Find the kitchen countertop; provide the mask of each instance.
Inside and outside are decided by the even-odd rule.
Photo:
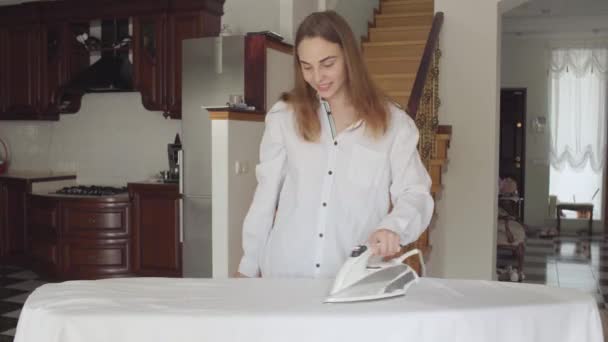
[[[157,185],[175,186],[179,186],[179,183],[175,182],[164,182],[159,180],[151,179],[149,180],[139,181],[131,182],[127,183],[130,184],[138,184]]]
[[[39,182],[52,181],[65,180],[76,179],[76,174],[72,173],[63,172],[41,171],[34,171],[24,170],[22,171],[16,170],[14,171],[9,171],[8,173],[0,174],[0,179],[19,179],[28,181],[33,182]]]
[[[74,195],[72,194],[60,194],[54,193],[34,192],[33,195],[38,196],[50,197],[66,201],[87,201],[99,203],[102,202],[130,202],[129,193],[122,193],[113,195],[101,196]]]

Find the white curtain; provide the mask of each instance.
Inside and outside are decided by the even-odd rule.
[[[551,166],[556,170],[562,170],[566,167],[577,171],[582,171],[588,167],[597,174],[601,175],[606,157],[606,128],[607,112],[608,48],[559,48],[551,50],[550,77],[549,123],[550,127],[550,158]]]

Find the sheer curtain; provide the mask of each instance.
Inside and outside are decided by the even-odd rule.
[[[560,48],[552,50],[549,77],[549,90],[550,96],[549,107],[550,145],[550,192],[558,197],[559,202],[594,203],[594,217],[599,218],[603,193],[603,177],[606,155],[607,90],[608,70],[608,48]]]

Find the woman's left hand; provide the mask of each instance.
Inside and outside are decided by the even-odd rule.
[[[401,248],[400,243],[400,239],[399,235],[394,232],[390,230],[381,228],[376,230],[369,236],[368,241],[374,255],[385,257],[393,255],[399,252]]]

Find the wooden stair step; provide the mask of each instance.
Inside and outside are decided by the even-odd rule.
[[[420,61],[420,56],[412,56],[408,57],[400,57],[378,58],[365,58],[368,70],[370,73],[379,74],[399,72],[413,73],[417,73],[419,67]]]
[[[428,171],[430,176],[432,180],[432,184],[442,184],[442,176],[443,166],[447,163],[447,159],[434,159],[429,162],[429,169]]]
[[[363,55],[366,59],[371,58],[380,58],[399,57],[403,58],[412,57],[421,57],[427,41],[393,41],[391,42],[367,42],[363,43]]]
[[[431,26],[429,25],[420,25],[418,26],[404,26],[382,27],[369,28],[369,41],[374,42],[388,41],[419,40],[427,40]]]
[[[372,77],[377,84],[382,89],[386,92],[393,90],[400,90],[407,91],[408,87],[411,90],[416,75],[411,73],[395,73],[393,74],[379,74],[381,75],[372,74]]]
[[[428,13],[420,12],[415,12],[411,13],[385,14],[379,14],[375,15],[375,27],[405,26],[410,25],[431,25],[433,20],[433,15]]]
[[[448,160],[443,158],[434,158],[429,161],[429,165],[432,166],[437,166],[442,167],[447,164]]]
[[[434,194],[440,194],[443,189],[443,185],[441,184],[432,184],[431,189],[431,193]]]
[[[451,136],[451,126],[440,125],[435,136],[435,146],[434,157],[438,159],[447,159],[447,151],[449,147]]]
[[[387,96],[392,100],[399,104],[402,108],[406,108],[410,97],[409,92],[399,92],[393,91],[395,92],[387,92]]]
[[[421,12],[426,13],[433,14],[434,10],[434,6],[433,2],[427,1],[391,1],[389,2],[385,1],[380,3],[380,12],[383,14],[394,13],[398,13]]]

